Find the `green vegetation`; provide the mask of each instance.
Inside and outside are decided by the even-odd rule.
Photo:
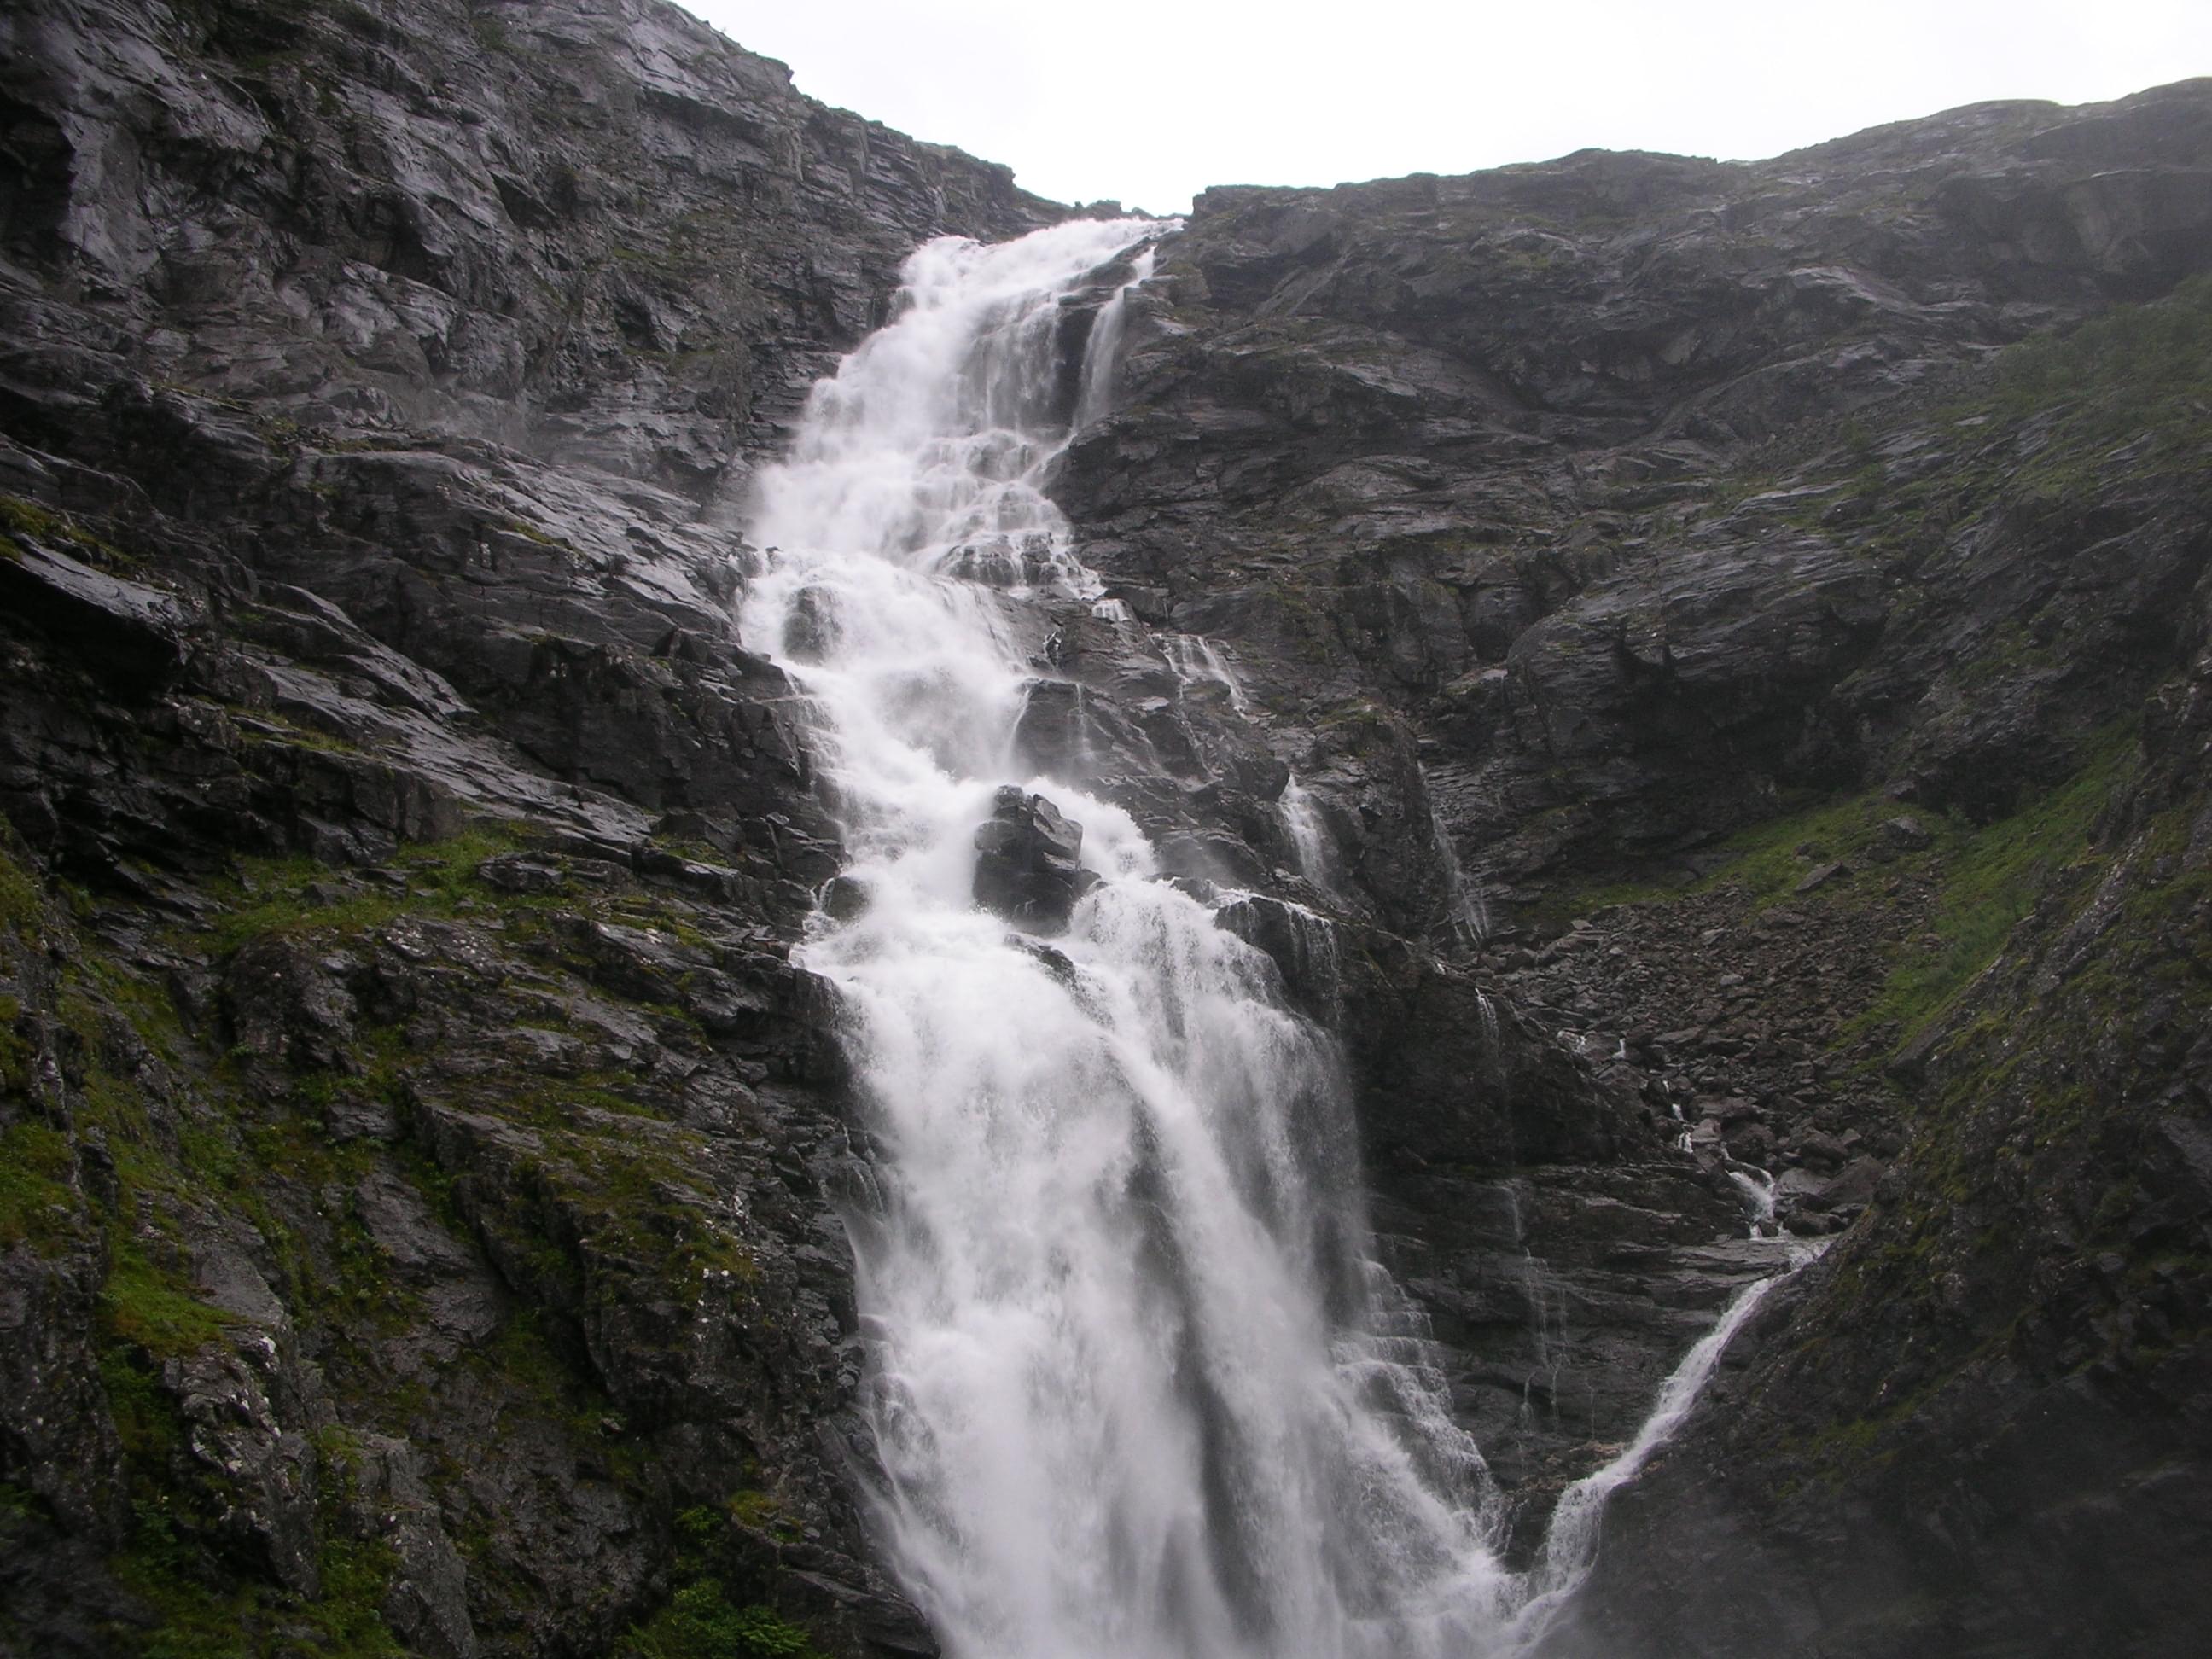
[[[805,1632],[763,1605],[733,1606],[715,1581],[700,1578],[678,1589],[666,1607],[649,1622],[631,1631],[619,1651],[627,1659],[806,1659],[816,1652]]]
[[[108,1632],[118,1650],[172,1659],[303,1652],[375,1659],[400,1650],[379,1612],[395,1562],[385,1546],[357,1539],[346,1499],[359,1443],[340,1430],[318,1437],[325,1465],[312,1529],[321,1589],[304,1596],[239,1561],[223,1539],[224,1518],[249,1497],[192,1452],[173,1364],[252,1334],[253,1322],[204,1301],[193,1283],[210,1235],[242,1240],[313,1352],[344,1424],[413,1437],[442,1482],[462,1478],[436,1432],[441,1381],[538,1423],[634,1496],[649,1491],[648,1449],[585,1351],[579,1314],[618,1303],[632,1318],[683,1320],[702,1293],[744,1317],[761,1278],[738,1230],[727,1225],[701,1136],[676,1124],[637,1074],[605,1063],[458,1066],[434,1079],[441,1104],[505,1126],[467,1145],[337,1132],[382,1112],[408,1127],[425,1078],[415,1027],[379,1007],[354,1010],[331,1030],[341,1052],[281,1066],[257,1052],[210,1053],[147,968],[110,951],[0,848],[0,1076],[13,1092],[31,1080],[31,1007],[70,1066],[70,1123],[21,1115],[0,1133],[0,1247],[105,1250],[90,1335],[138,1522],[109,1565],[153,1621]],[[511,895],[479,879],[483,861],[521,844],[506,825],[487,825],[441,842],[406,846],[367,875],[298,859],[251,859],[210,892],[230,907],[171,923],[156,944],[161,957],[216,963],[258,938],[357,953],[381,930],[410,918],[471,917],[503,966],[471,955],[468,981],[501,1017],[484,1033],[494,1056],[502,1031],[534,1026],[559,1032],[580,1056],[605,1040],[600,1026],[573,1018],[562,977],[605,978],[579,930],[594,920],[697,939],[684,904],[606,868],[543,895]],[[757,1535],[791,1535],[772,1498],[750,1491],[713,1516],[720,1547],[693,1546],[668,1605],[637,1626],[627,1650],[644,1659],[811,1654],[805,1632],[766,1605]],[[411,1188],[453,1237],[482,1242],[509,1283],[544,1305],[509,1315],[490,1337],[394,1376],[391,1346],[423,1321],[420,1281],[398,1267],[368,1221],[395,1180]],[[480,1509],[455,1528],[488,1595],[520,1600],[536,1593]],[[622,998],[678,1045],[704,1042],[669,988],[671,1006]]]
[[[2134,770],[2137,760],[2132,725],[2108,731],[2092,750],[2092,758],[2067,782],[2028,803],[2005,819],[1973,830],[1948,823],[1942,890],[1933,929],[1936,941],[1898,962],[1881,995],[1867,1017],[1868,1024],[1894,1024],[1907,1039],[1926,1026],[1998,953],[2010,933],[2045,893],[2062,885],[2067,872],[2093,857],[2093,833],[2099,818]]]
[[[489,1380],[520,1389],[545,1420],[567,1423],[580,1434],[597,1439],[601,1425],[613,1408],[611,1401],[594,1386],[583,1380],[564,1356],[574,1337],[540,1309],[525,1308],[507,1316],[490,1340],[471,1352],[471,1364]]]
[[[62,514],[20,497],[0,495],[0,529],[44,542],[78,539],[83,536]]]
[[[2203,457],[2212,447],[2212,277],[2197,277],[2149,304],[2115,307],[2069,334],[2039,333],[2006,349],[1948,403],[1898,422],[1892,438],[1918,441],[1893,450],[1868,416],[1852,416],[1826,453],[1802,471],[1741,472],[1723,481],[1711,501],[1714,512],[1729,512],[1750,498],[1786,489],[1780,521],[1827,540],[1838,522],[1856,526],[1846,542],[1883,568],[1909,571],[1948,544],[1960,529],[2000,509],[2031,515],[2075,510],[2119,484],[2155,482],[2202,493]],[[2051,656],[2047,646],[2015,624],[1989,642],[1982,659],[1963,665],[1967,684],[1992,682]],[[1920,601],[1910,586],[1900,597],[1900,617]]]
[[[348,739],[301,722],[273,709],[245,709],[234,707],[229,710],[240,732],[249,739],[275,742],[336,754],[358,754],[363,752],[359,745]],[[257,727],[274,728],[273,732],[256,731]]]
[[[0,531],[7,538],[0,540],[0,556],[20,562],[21,553],[13,542],[18,538],[63,549],[96,565],[108,568],[135,564],[138,561],[79,526],[69,516],[13,495],[0,495]]]
[[[2197,470],[2212,441],[2212,276],[2198,276],[2183,283],[2155,303],[2113,307],[2068,335],[2039,334],[2008,349],[1997,359],[1995,391],[1983,409],[2012,422],[2050,422],[2049,441],[2027,464],[2026,480],[2045,493],[2056,493],[2091,469],[2119,462],[2137,471],[2180,465]]]
[[[178,1293],[141,1265],[112,1273],[103,1300],[102,1383],[126,1461],[136,1522],[127,1545],[108,1562],[120,1585],[148,1604],[155,1616],[152,1628],[111,1632],[144,1659],[232,1659],[310,1651],[337,1659],[392,1659],[402,1653],[380,1610],[398,1560],[386,1545],[347,1537],[335,1510],[352,1489],[350,1448],[332,1431],[321,1437],[324,1502],[316,1549],[319,1594],[308,1596],[261,1580],[243,1580],[200,1541],[225,1502],[226,1479],[203,1470],[191,1483],[176,1478],[189,1434],[174,1396],[160,1376],[161,1348],[213,1334],[203,1316],[181,1310]]]
[[[0,929],[27,942],[35,939],[40,930],[41,909],[37,886],[22,866],[15,860],[4,845],[0,845]]]
[[[2014,920],[2037,910],[2037,951],[2000,961],[1970,994],[1940,952],[1893,975],[1889,1006],[1923,1009],[1922,1029],[1942,1033],[1911,1101],[1911,1182],[1839,1267],[1831,1291],[1844,1320],[1863,1307],[1923,1334],[1922,1360],[1900,1400],[1890,1401],[1887,1378],[1867,1408],[1813,1449],[1831,1469],[1845,1472],[1871,1449],[1899,1449],[1888,1433],[1990,1366],[2058,1373],[2111,1365],[2146,1376],[2200,1341],[2212,1265],[2183,1232],[2148,1224],[2158,1212],[2140,1172],[2179,1057],[2212,1020],[2212,873],[2187,857],[2194,807],[2175,806],[2120,836],[2104,808],[2127,784],[2136,757],[2125,733],[2112,733],[2074,779],[1952,848],[1942,888],[1946,941],[1969,965],[1996,957]],[[2043,1310],[2055,1299],[2085,1310],[2125,1305],[2153,1310],[2149,1319],[2065,1315],[2066,1340],[2055,1343]]]
[[[26,1120],[0,1131],[0,1250],[24,1243],[48,1251],[74,1234],[79,1200],[70,1183],[74,1159],[67,1138],[43,1123]]]
[[[116,1231],[111,1240],[112,1261],[100,1295],[103,1334],[158,1358],[190,1353],[216,1340],[234,1321],[196,1296],[178,1273],[154,1263],[137,1240]]]
[[[475,872],[484,859],[514,848],[515,837],[505,825],[486,825],[447,840],[405,847],[394,857],[393,868],[405,878],[405,886],[356,892],[328,903],[311,890],[333,878],[331,869],[308,857],[246,860],[236,881],[216,887],[216,896],[226,901],[222,919],[200,935],[220,955],[228,955],[252,939],[267,936],[358,936],[409,915],[449,916],[490,896]],[[528,902],[501,896],[501,905]]]
[[[1882,825],[1905,810],[1878,789],[1840,799],[1821,798],[1747,827],[1716,844],[1713,852],[1719,867],[1699,880],[1671,885],[1656,882],[1626,881],[1560,890],[1531,914],[1553,926],[1612,906],[1653,902],[1729,886],[1744,892],[1756,911],[1788,901],[1800,902],[1796,890],[1809,873],[1825,863],[1844,863],[1850,872],[1802,902],[1832,903],[1845,894],[1861,896],[1871,854],[1882,833]],[[1930,816],[1921,819],[1942,846],[1961,833],[1949,820]]]
[[[2087,757],[2066,781],[2029,799],[2003,819],[1978,826],[1954,815],[1913,811],[1927,844],[1911,848],[1884,845],[1887,825],[1906,810],[1881,790],[1821,800],[1747,828],[1717,845],[1724,863],[1698,882],[1672,890],[1655,883],[1623,883],[1563,890],[1534,913],[1554,924],[1614,905],[1662,902],[1674,896],[1729,887],[1743,892],[1754,912],[1779,905],[1879,908],[1888,902],[1887,884],[1899,874],[1926,873],[1938,884],[1935,915],[1926,937],[1903,945],[1880,997],[1848,1030],[1854,1036],[1888,1029],[1900,1044],[1926,1028],[1997,957],[2008,937],[2045,894],[2066,884],[2072,872],[2097,862],[2093,836],[2100,816],[2133,775],[2138,759],[2135,726],[2124,721],[2085,744]],[[1844,868],[1808,892],[1798,890],[1808,875],[1831,863]]]
[[[573,543],[544,531],[520,518],[507,517],[495,521],[494,528],[519,536],[538,545],[581,557],[581,551]]]
[[[807,1632],[765,1604],[733,1602],[727,1586],[708,1565],[728,1522],[709,1509],[694,1508],[677,1516],[679,1541],[678,1575],[684,1581],[666,1606],[647,1621],[632,1629],[615,1650],[621,1659],[819,1659]]]
[[[312,1598],[266,1584],[235,1584],[183,1534],[158,1497],[137,1504],[137,1523],[130,1547],[109,1563],[123,1586],[150,1605],[158,1620],[150,1632],[118,1632],[143,1659],[270,1659],[307,1652],[333,1659],[398,1659],[405,1653],[384,1621],[380,1607],[398,1561],[387,1546],[342,1539],[325,1540],[316,1553],[320,1593]]]

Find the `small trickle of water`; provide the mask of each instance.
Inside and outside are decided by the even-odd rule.
[[[1432,841],[1448,879],[1448,929],[1455,939],[1469,949],[1479,946],[1488,936],[1492,924],[1480,890],[1467,877],[1441,815],[1431,810],[1430,821]]]
[[[1725,1172],[1741,1194],[1750,1217],[1750,1235],[1754,1237],[1770,1237],[1775,1232],[1777,1182],[1771,1172],[1757,1166],[1732,1163]]]
[[[1112,380],[1127,328],[1129,298],[1152,277],[1156,265],[1157,250],[1146,246],[1133,258],[1131,278],[1118,289],[1113,299],[1103,307],[1095,325],[1085,362],[1074,423],[1077,429],[1109,413],[1113,397]]]
[[[1278,804],[1286,834],[1296,856],[1297,873],[1322,893],[1337,895],[1337,871],[1328,830],[1309,789],[1293,775],[1286,783]]]
[[[1240,682],[1219,647],[1202,635],[1169,632],[1159,636],[1159,645],[1171,669],[1186,685],[1215,684],[1224,689],[1233,712],[1242,714],[1248,712],[1249,705]]]
[[[1755,1281],[1738,1293],[1711,1331],[1693,1346],[1664,1383],[1652,1411],[1629,1446],[1612,1462],[1570,1486],[1562,1496],[1551,1522],[1541,1556],[1528,1577],[1528,1597],[1513,1623],[1516,1650],[1523,1650],[1542,1638],[1595,1562],[1598,1529],[1607,1498],[1635,1476],[1682,1424],[1729,1344],[1779,1280],[1779,1276]]]

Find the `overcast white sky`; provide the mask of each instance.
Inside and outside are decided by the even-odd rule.
[[[1787,0],[1532,0],[1423,3],[1417,0],[1280,0],[1249,4],[1215,0],[684,0],[746,48],[787,63],[801,91],[907,132],[1012,165],[1024,187],[1064,202],[1111,198],[1158,212],[1182,211],[1196,190],[1218,183],[1324,184],[1423,171],[1452,173],[1598,146],[1750,159],[1965,103],[1997,98],[2096,100],[2212,71],[2212,0],[1846,0],[1841,4]]]

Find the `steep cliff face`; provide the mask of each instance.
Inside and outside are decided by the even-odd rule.
[[[16,365],[16,379],[90,392],[123,372],[253,402],[255,413],[309,430],[391,427],[503,444],[550,461],[577,461],[710,496],[736,458],[770,444],[811,380],[880,319],[900,263],[917,240],[947,232],[1003,237],[1061,211],[1015,189],[1008,169],[915,142],[795,94],[783,66],[745,53],[672,8],[632,0],[573,4],[267,5],[17,7],[9,17],[8,252],[40,286],[12,296],[11,332],[43,348]]]
[[[1958,701],[1942,673],[1980,659],[1983,642],[1910,611],[1934,583],[1858,556],[1863,544],[1917,526],[1852,529],[1881,503],[1824,495],[1805,463],[1844,449],[1860,467],[1884,460],[1864,410],[1946,400],[1990,349],[2124,299],[2152,298],[2204,266],[2212,228],[2206,95],[2197,82],[2088,111],[1998,104],[1872,133],[1752,167],[1596,154],[1458,179],[1416,179],[1318,191],[1212,191],[1164,268],[1152,337],[1132,353],[1128,408],[1085,436],[1069,465],[1068,495],[1139,611],[1249,645],[1253,672],[1329,753],[1329,731],[1394,714],[1414,720],[1431,746],[1430,787],[1466,862],[1508,898],[1684,849],[1771,811],[1777,793],[1905,769],[1899,745],[1933,743],[1922,700]],[[2021,751],[1977,729],[1925,757],[1931,804],[1987,811],[2007,799]],[[2162,626],[2172,594],[2130,563],[2112,626]],[[1948,433],[1895,470],[1918,476],[2006,461]],[[2033,617],[2035,594],[1954,619],[1959,629]],[[2063,772],[2063,753],[2030,761],[2034,782]],[[1953,562],[2004,558],[2010,547],[1951,551]]]
[[[0,20],[0,1649],[550,1654],[929,1650],[929,1637],[877,1571],[851,1496],[860,1346],[840,1212],[869,1203],[868,1114],[847,1097],[830,997],[788,955],[841,854],[789,684],[734,640],[744,486],[816,377],[886,314],[900,260],[927,235],[1008,236],[1062,215],[994,167],[809,103],[775,66],[647,0],[131,6],[30,0]],[[1082,434],[1058,482],[1084,544],[1146,627],[1041,606],[1024,758],[1127,806],[1180,880],[1249,890],[1221,918],[1277,960],[1287,995],[1343,1034],[1392,1261],[1451,1352],[1456,1401],[1532,1530],[1559,1484],[1601,1460],[1733,1287],[1773,1266],[1729,1170],[1776,1169],[1787,1226],[1842,1241],[1763,1318],[1714,1408],[1626,1506],[1589,1619],[1601,1650],[2003,1650],[2075,1580],[2038,1566],[2070,1547],[2137,1627],[2185,1584],[2203,1436],[2205,519],[2212,93],[2197,82],[2092,110],[1985,106],[1747,167],[1631,155],[1320,191],[1212,191],[1137,301],[1115,412]],[[2073,1462],[2029,1457],[2039,1412],[2100,1451]],[[1502,927],[1478,946],[1463,868]]]
[[[1607,1653],[2186,1651],[2202,1625],[2184,1554],[2203,1538],[2206,1261],[2204,798],[2195,710],[2208,635],[2204,471],[2212,318],[2212,88],[2200,81],[2093,109],[1984,106],[1747,167],[1601,154],[1463,179],[1208,194],[1163,266],[1129,357],[1126,406],[1078,441],[1064,484],[1094,561],[1142,616],[1211,635],[1237,665],[1380,915],[1416,933],[1447,921],[1431,865],[1404,882],[1391,801],[1432,811],[1507,925],[1469,964],[1474,981],[1581,1043],[1710,1170],[1768,1168],[1788,1230],[1844,1238],[1764,1314],[1686,1442],[1623,1500],[1574,1652]],[[1366,1133],[1401,1270],[1462,1356],[1463,1404],[1527,1492],[1575,1461],[1510,1410],[1513,1383],[1534,1376],[1555,1411],[1587,1389],[1595,1409],[1569,1430],[1619,1437],[1603,1389],[1636,1370],[1635,1328],[1681,1294],[1648,1235],[1607,1242],[1600,1212],[1550,1207],[1620,1175],[1550,1148],[1438,1146],[1421,1103],[1370,1097]],[[1557,1301],[1515,1316],[1499,1291],[1522,1249]],[[1648,1182],[1628,1212],[1669,1209]]]
[[[737,546],[713,525],[813,380],[881,319],[905,254],[934,234],[1014,234],[1059,212],[1014,189],[1007,170],[912,142],[793,94],[785,71],[657,4],[33,6],[7,15],[0,211],[0,802],[9,824],[0,936],[4,1372],[0,1644],[13,1651],[605,1652],[621,1640],[797,1642],[796,1619],[828,1648],[925,1640],[871,1567],[848,1493],[842,1412],[858,1369],[838,1195],[860,1182],[823,995],[785,960],[792,932],[837,859],[780,675],[732,648]]]

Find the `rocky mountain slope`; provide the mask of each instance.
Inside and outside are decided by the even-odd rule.
[[[1596,154],[1466,179],[1208,194],[1138,303],[1113,414],[1081,434],[1057,486],[1093,562],[1146,625],[1038,609],[1028,758],[1127,805],[1183,878],[1249,890],[1223,914],[1343,1036],[1392,1263],[1445,1347],[1456,1399],[1532,1537],[1558,1488],[1631,1433],[1660,1376],[1781,1243],[1749,1239],[1743,1178],[1776,1171],[1780,1228],[1838,1242],[1765,1311],[1707,1412],[1620,1507],[1588,1625],[1599,1652],[2000,1653],[2176,1643],[2192,1625],[2204,1445],[2207,489],[2212,369],[2212,86],[2196,82],[2097,109],[1984,106],[1750,167]],[[1010,235],[1061,215],[994,167],[809,103],[775,66],[649,0],[407,0],[399,4],[30,0],[0,24],[0,1652],[537,1654],[930,1651],[928,1635],[874,1567],[852,1494],[869,1461],[848,1409],[862,1360],[842,1218],[868,1206],[868,1113],[845,1094],[830,995],[787,957],[840,854],[788,684],[733,640],[744,483],[816,377],[887,313],[901,258],[927,235]],[[1284,793],[1295,768],[1329,848],[1304,864]]]
[[[1475,980],[1597,1057],[1708,1170],[1772,1170],[1782,1225],[1838,1244],[1763,1314],[1727,1387],[1623,1506],[1571,1652],[1936,1654],[2192,1650],[2204,1610],[2187,1557],[2205,1535],[2207,846],[2201,684],[2212,632],[2206,458],[2212,427],[2212,84],[2197,81],[2093,109],[1984,106],[1749,166],[1592,154],[1462,179],[1416,179],[1318,191],[1213,191],[1164,256],[1119,412],[1078,439],[1064,488],[1097,562],[1141,616],[1214,638],[1319,802],[1353,880],[1392,927],[1436,933],[1444,897],[1395,856],[1394,826],[1431,812],[1504,924],[1474,960]],[[1545,1378],[1552,1408],[1628,1366],[1603,1346],[1669,1297],[1641,1241],[1590,1253],[1595,1225],[1515,1202],[1553,1148],[1438,1146],[1386,1095],[1367,1105],[1374,1172],[1408,1283],[1462,1354],[1471,1413],[1511,1459],[1529,1444],[1492,1399],[1515,1370]],[[1500,1311],[1499,1264],[1517,1246],[1547,1259],[1555,1312]],[[1588,1183],[1553,1161],[1537,1190]]]
[[[15,1652],[605,1652],[621,1638],[797,1640],[918,1642],[913,1619],[868,1566],[846,1484],[841,1413],[858,1369],[838,1194],[861,1180],[822,995],[784,958],[836,855],[779,675],[727,650],[738,570],[720,514],[813,379],[882,318],[904,255],[930,234],[1015,234],[1057,211],[1015,191],[1006,170],[911,142],[794,95],[785,73],[661,5],[28,7],[8,13],[0,386],[4,803],[5,1407],[0,1644]]]

